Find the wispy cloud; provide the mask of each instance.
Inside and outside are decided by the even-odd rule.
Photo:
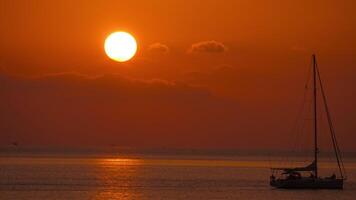
[[[155,53],[161,54],[165,54],[169,53],[169,47],[167,45],[160,43],[153,43],[155,44],[151,44],[148,49],[150,52]]]
[[[222,53],[227,51],[228,49],[223,43],[212,40],[210,41],[204,41],[192,44],[192,45],[188,51],[190,53]]]

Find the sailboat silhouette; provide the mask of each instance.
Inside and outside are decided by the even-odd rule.
[[[342,161],[339,146],[336,139],[335,133],[327,103],[327,101],[316,60],[316,56],[312,54],[312,59],[313,63],[312,67],[313,71],[313,120],[314,146],[314,160],[308,165],[303,167],[287,168],[271,168],[272,174],[270,177],[270,184],[272,187],[288,189],[343,189],[343,183],[346,178],[344,165]],[[334,152],[340,175],[338,177],[334,174],[328,177],[323,177],[319,176],[318,165],[318,157],[319,153],[318,142],[318,130],[317,107],[317,98],[318,92],[317,87],[318,83],[320,88],[320,93],[322,97],[323,102],[326,113]],[[310,176],[302,176],[302,172],[310,172]],[[275,173],[280,173],[281,177],[277,178]]]

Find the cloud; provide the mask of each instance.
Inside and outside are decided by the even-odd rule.
[[[228,49],[223,43],[212,40],[210,41],[203,41],[198,43],[192,44],[192,45],[188,52],[193,53],[222,53],[227,51]]]
[[[169,49],[167,45],[159,43],[153,43],[155,44],[151,44],[148,49],[150,52],[155,53],[161,54],[165,54],[169,53]]]

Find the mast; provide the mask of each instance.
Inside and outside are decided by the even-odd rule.
[[[318,129],[317,124],[317,80],[316,75],[317,77],[316,69],[317,65],[316,61],[316,57],[314,53],[312,56],[313,62],[313,96],[314,102],[313,100],[314,106],[313,105],[314,109],[314,153],[315,171],[315,177],[318,177],[318,167],[317,162],[318,146],[317,133]]]

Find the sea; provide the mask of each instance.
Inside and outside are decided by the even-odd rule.
[[[45,200],[49,199],[62,200],[105,200],[162,199],[237,199],[260,200],[276,199],[307,200],[311,199],[330,200],[334,199],[343,200],[356,200],[356,158],[353,153],[344,158],[347,175],[343,190],[290,190],[276,189],[269,186],[270,168],[289,161],[283,159],[287,153],[280,153],[264,151],[218,150],[178,149],[145,149],[119,148],[113,147],[101,149],[94,148],[78,149],[19,147],[2,147],[0,151],[0,200]],[[321,171],[333,171],[331,162],[323,158],[320,162]],[[302,156],[296,156],[290,160],[297,160],[297,165],[304,162]]]

